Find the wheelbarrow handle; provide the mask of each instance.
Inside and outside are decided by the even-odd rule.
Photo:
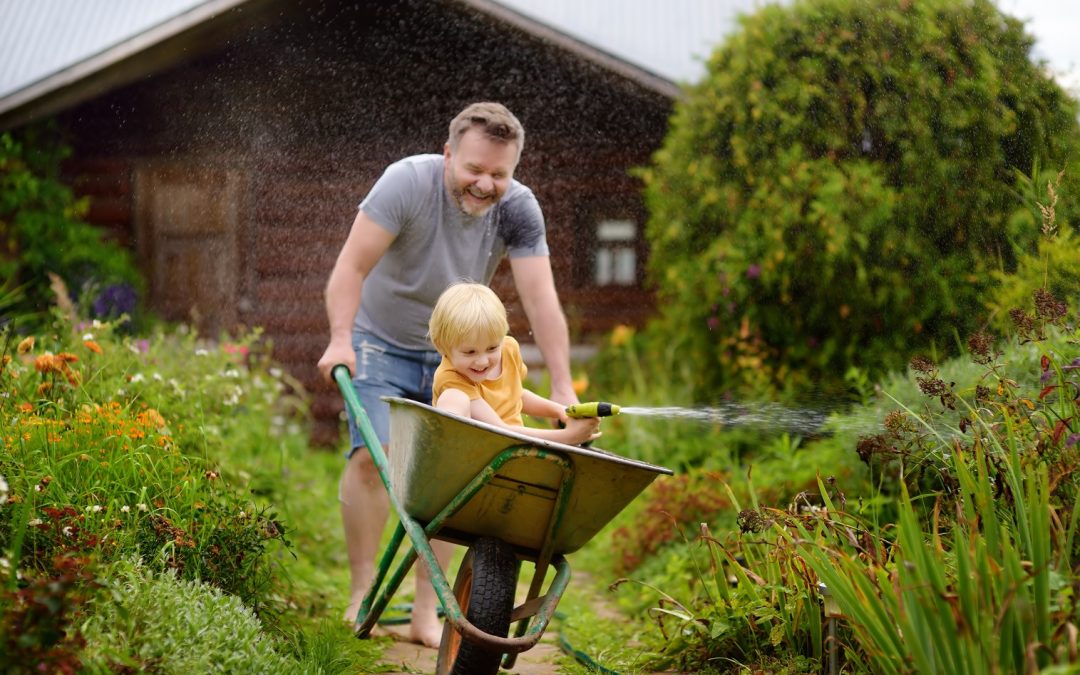
[[[348,367],[348,366],[342,363],[334,365],[331,369],[331,379],[332,379],[340,384],[339,375],[339,371],[344,371],[344,376],[351,379],[351,372]]]

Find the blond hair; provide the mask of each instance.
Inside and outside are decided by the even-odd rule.
[[[450,286],[439,297],[429,322],[429,336],[436,349],[443,355],[449,354],[450,350],[475,336],[482,340],[498,340],[507,334],[509,328],[505,306],[494,292],[484,284],[462,282]]]
[[[516,143],[517,158],[520,159],[525,139],[525,131],[519,120],[503,104],[492,102],[478,102],[468,106],[457,115],[450,123],[448,141],[451,152],[456,152],[460,139],[472,128],[477,128],[490,140],[500,143]]]

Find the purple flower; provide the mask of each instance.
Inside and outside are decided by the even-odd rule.
[[[123,314],[131,315],[135,310],[137,302],[137,295],[135,289],[130,284],[122,283],[106,287],[93,302],[93,312],[96,317],[107,318],[116,318]]]
[[[760,265],[756,264],[751,264],[746,271],[746,277],[749,279],[756,279],[760,277],[761,269]]]
[[[709,316],[706,322],[708,329],[712,331],[716,330],[719,326],[719,321],[718,317],[714,316]]]
[[[1071,447],[1079,442],[1080,442],[1080,433],[1074,433],[1066,438],[1065,445],[1067,447]]]
[[[1077,357],[1067,365],[1062,367],[1063,370],[1075,370],[1080,369],[1080,357]]]
[[[1040,376],[1040,384],[1045,384],[1051,379],[1052,379],[1055,374],[1055,372],[1051,370],[1045,370]]]

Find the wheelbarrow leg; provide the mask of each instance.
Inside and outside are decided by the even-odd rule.
[[[384,592],[379,596],[379,591],[396,554],[405,538],[405,528],[399,523],[396,527],[390,541],[380,559],[374,579],[363,600],[354,621],[354,633],[360,638],[366,637],[371,631],[403,579],[409,568],[407,566],[400,575],[394,575]]]

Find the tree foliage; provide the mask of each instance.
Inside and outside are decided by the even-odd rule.
[[[13,314],[38,311],[52,303],[49,273],[59,276],[70,289],[89,296],[84,299],[96,304],[100,314],[108,315],[119,287],[130,290],[120,295],[133,294],[142,283],[129,251],[103,237],[102,231],[84,221],[90,203],[84,198],[78,200],[60,178],[60,166],[71,150],[60,141],[52,125],[26,129],[17,136],[7,132],[0,134],[0,280],[0,290],[5,296],[18,298],[8,310]]]
[[[987,0],[886,0],[872,3],[848,0],[803,0],[786,7],[770,6],[741,19],[741,29],[711,55],[705,78],[677,105],[665,143],[642,172],[649,212],[650,269],[663,309],[646,336],[660,344],[676,344],[699,368],[700,398],[749,387],[759,392],[836,384],[852,364],[874,372],[901,367],[914,350],[953,347],[954,333],[977,326],[996,270],[1015,270],[1018,254],[1035,250],[1040,230],[1016,190],[1016,173],[1042,166],[1055,175],[1077,157],[1077,104],[1030,58],[1033,42],[1019,21],[1003,15]],[[1068,193],[1076,173],[1067,170],[1060,190]],[[1058,222],[1068,228],[1070,213],[1058,212]]]

